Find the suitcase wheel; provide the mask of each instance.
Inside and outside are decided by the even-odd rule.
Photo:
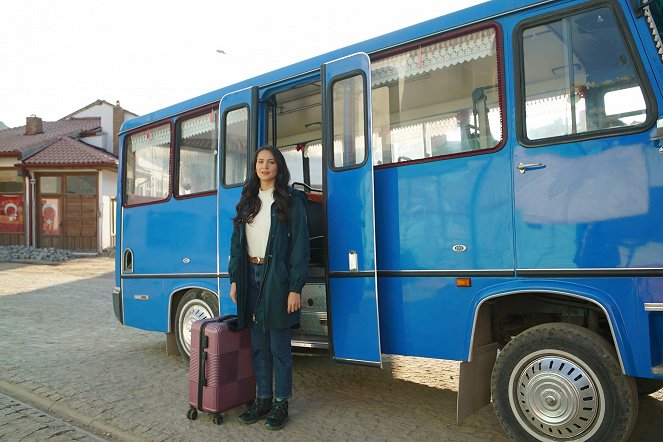
[[[213,414],[212,418],[212,422],[217,425],[221,425],[223,422],[223,416],[220,414]]]
[[[198,413],[196,409],[192,407],[190,407],[187,413],[187,418],[190,420],[195,420],[197,419]]]

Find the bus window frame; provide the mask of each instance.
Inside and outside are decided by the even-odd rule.
[[[515,120],[517,141],[526,148],[534,148],[602,138],[640,133],[650,130],[657,120],[658,108],[650,79],[639,52],[628,22],[620,5],[611,0],[597,0],[569,7],[546,13],[541,13],[521,21],[515,26],[512,37],[513,41],[514,75]],[[619,29],[620,36],[631,59],[635,75],[639,81],[646,107],[646,118],[644,122],[638,125],[630,125],[566,135],[531,140],[527,137],[526,114],[525,71],[525,66],[522,39],[522,34],[525,29],[549,23],[581,13],[590,11],[603,7],[609,8],[612,12]]]
[[[171,199],[173,195],[173,157],[175,124],[170,117],[135,129],[125,134],[123,146],[122,183],[122,208],[130,208],[148,205],[165,203]],[[167,123],[170,128],[169,163],[169,169],[168,192],[165,198],[157,200],[130,204],[127,202],[126,175],[128,170],[126,166],[127,165],[128,141],[131,135],[146,131],[153,128],[166,125]]]
[[[372,146],[372,129],[369,135],[368,130],[369,112],[372,112],[372,103],[368,102],[366,89],[371,87],[364,71],[357,69],[345,73],[334,78],[332,82],[328,85],[328,95],[330,99],[328,118],[328,130],[332,131],[330,140],[332,145],[328,147],[327,159],[329,165],[329,169],[335,172],[362,168],[371,156],[369,150],[369,142]],[[335,85],[340,82],[354,77],[358,75],[361,76],[364,88],[363,95],[364,112],[363,116],[364,122],[364,158],[361,163],[356,163],[345,166],[337,167],[334,162],[334,150],[333,145],[334,131],[333,133],[334,123],[333,92]],[[323,149],[325,138],[323,134]]]
[[[385,58],[409,51],[420,46],[430,45],[488,29],[494,29],[496,35],[495,46],[495,52],[497,75],[498,101],[500,110],[501,136],[499,143],[491,148],[445,154],[399,162],[395,162],[383,164],[374,164],[374,169],[381,169],[453,159],[494,153],[503,149],[507,143],[506,92],[506,87],[504,67],[504,37],[501,25],[493,20],[475,24],[455,30],[439,33],[382,51],[370,54],[371,63]]]
[[[251,128],[252,120],[251,105],[248,103],[242,103],[224,109],[222,114],[219,118],[219,122],[220,126],[219,131],[219,141],[216,148],[220,150],[222,139],[223,141],[223,149],[218,166],[219,168],[219,183],[217,183],[217,189],[221,186],[226,189],[242,187],[251,179],[251,172],[250,167],[252,159],[251,144]],[[227,132],[226,127],[227,117],[229,113],[242,108],[247,109],[247,161],[245,165],[247,174],[245,180],[239,183],[231,184],[227,184],[225,181],[226,149],[226,138]]]
[[[177,116],[174,123],[175,129],[173,148],[173,162],[171,166],[173,170],[172,182],[173,198],[179,200],[212,195],[216,195],[220,183],[216,183],[215,189],[189,194],[179,195],[179,180],[180,150],[179,146],[181,131],[181,123],[185,120],[206,114],[208,112],[218,110],[219,105],[219,101],[200,107]],[[218,157],[220,130],[220,117],[217,129],[217,139],[216,143],[217,157],[218,164]],[[176,162],[178,167],[174,167]]]

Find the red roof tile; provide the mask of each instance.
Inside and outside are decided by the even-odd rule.
[[[76,137],[82,132],[86,132],[100,130],[101,124],[100,118],[96,117],[89,118],[75,118],[53,122],[42,122],[43,133],[34,135],[25,135],[25,126],[2,130],[0,132],[0,156],[9,154],[13,154],[20,157],[29,156],[34,150],[53,142],[64,136],[71,136]]]
[[[106,151],[68,137],[61,138],[32,156],[25,159],[22,163],[27,166],[54,167],[84,167],[88,166],[101,167],[109,167],[116,168],[119,160],[113,155]]]

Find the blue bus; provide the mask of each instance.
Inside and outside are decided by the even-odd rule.
[[[235,206],[248,176],[251,154],[262,144],[276,145],[287,158],[294,185],[307,193],[311,243],[310,281],[304,289],[302,325],[292,345],[327,348],[334,361],[381,367],[382,353],[461,361],[458,401],[459,420],[491,401],[507,433],[517,440],[626,440],[636,421],[639,396],[663,387],[663,41],[663,2],[636,0],[511,0],[491,1],[315,57],[127,121],[120,130],[121,149],[118,193],[115,313],[122,325],[166,333],[168,351],[189,355],[191,322],[201,318],[236,312],[229,296],[228,256]]]

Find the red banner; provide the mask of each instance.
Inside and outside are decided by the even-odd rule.
[[[59,235],[61,222],[60,215],[60,198],[42,198],[41,203],[41,213],[42,233],[48,235]]]
[[[0,195],[0,233],[22,233],[23,231],[24,212],[23,207],[23,195]]]

